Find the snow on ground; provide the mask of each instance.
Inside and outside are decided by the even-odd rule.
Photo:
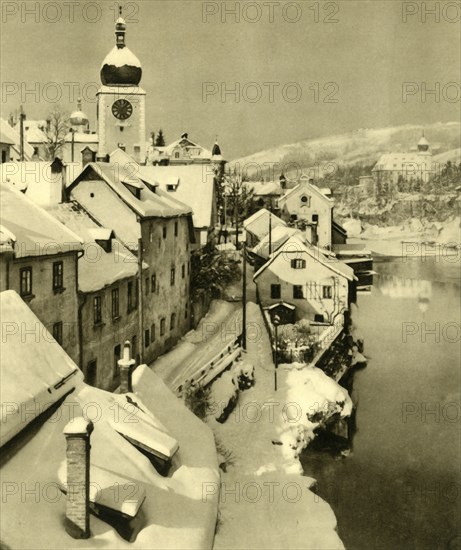
[[[238,304],[231,303],[221,300],[213,300],[210,309],[195,329],[186,334],[174,348],[158,358],[149,366],[162,378],[167,385],[171,386],[173,382],[180,374],[192,369],[198,364],[203,363],[210,359],[224,347],[226,343],[237,335],[239,314],[235,311]]]
[[[253,387],[240,393],[237,405],[224,424],[218,423],[213,416],[206,420],[214,432],[226,465],[221,477],[220,514],[214,549],[249,548],[262,549],[299,548],[326,549],[331,550],[344,547],[336,532],[336,519],[329,505],[310,490],[314,480],[302,475],[299,461],[293,457],[285,457],[281,450],[281,446],[273,443],[280,431],[280,418],[290,414],[291,408],[287,403],[309,396],[319,402],[348,400],[348,396],[343,395],[333,381],[326,382],[318,369],[299,370],[297,374],[290,370],[281,367],[278,372],[278,391],[274,392],[274,368],[269,340],[265,330],[259,308],[253,303],[248,303],[248,323],[261,327],[261,331],[255,331],[248,340],[248,349],[244,357],[244,362],[255,366],[256,383]],[[303,378],[304,371],[310,381],[306,386],[306,395],[295,387]],[[213,493],[214,487],[204,487],[204,498]],[[304,409],[309,405],[303,402]]]
[[[443,224],[436,222],[427,222],[423,223],[417,218],[410,219],[404,224],[400,226],[394,226],[380,227],[376,225],[367,225],[361,234],[351,233],[348,243],[366,243],[366,247],[376,254],[387,256],[401,257],[402,255],[413,256],[429,255],[431,252],[429,242],[434,248],[434,252],[450,253],[450,248],[453,254],[457,253],[453,246],[461,246],[460,218],[456,217]],[[344,226],[348,226],[347,220]],[[352,229],[358,229],[354,225]]]

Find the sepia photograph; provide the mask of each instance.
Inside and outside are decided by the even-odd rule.
[[[0,0],[0,325],[0,487],[0,550],[461,550],[461,0],[349,0]]]

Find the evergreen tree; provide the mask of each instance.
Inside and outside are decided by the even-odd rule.
[[[160,128],[155,141],[155,146],[159,146],[161,147],[165,146],[165,138],[162,129],[161,130]]]

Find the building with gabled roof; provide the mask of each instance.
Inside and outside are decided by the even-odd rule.
[[[243,226],[246,232],[246,238],[247,246],[252,248],[269,233],[270,229],[274,229],[280,226],[287,226],[286,222],[265,208],[262,208],[248,218],[243,222]]]
[[[279,199],[278,203],[280,215],[286,222],[306,232],[307,239],[314,245],[331,249],[333,240],[332,235],[333,231],[332,226],[334,201],[323,193],[313,182],[313,180],[303,176],[297,186],[289,190],[284,196]]]
[[[191,208],[178,201],[169,193],[159,188],[154,181],[137,172],[136,164],[102,163],[89,163],[67,189],[70,196],[82,206],[99,225],[113,229],[115,237],[136,255],[139,263],[146,263],[149,267],[138,280],[136,294],[140,309],[139,352],[141,361],[151,362],[177,342],[190,329],[190,256],[195,239]]]
[[[219,470],[212,431],[179,401],[157,376],[144,365],[138,366],[129,381],[132,387],[116,395],[84,384],[81,372],[29,308],[14,291],[0,292],[0,310],[2,315],[1,394],[2,445],[1,478],[9,486],[2,505],[2,544],[7,548],[32,548],[48,550],[65,548],[156,549],[172,548],[199,549],[212,547],[218,510]],[[68,527],[83,516],[88,518],[88,538],[73,538],[77,534]],[[89,476],[80,486],[83,498],[74,498],[70,492],[86,470]],[[13,332],[9,329],[20,319],[24,330]],[[204,483],[216,489],[203,499]],[[120,367],[129,376],[122,360]],[[35,339],[34,330],[43,336]],[[89,484],[88,494],[82,489]]]
[[[45,325],[74,361],[79,362],[80,343],[78,325],[77,272],[78,257],[83,253],[83,241],[81,237],[63,225],[47,212],[9,184],[0,183],[1,222],[11,237],[13,252],[3,250],[0,255],[1,271],[5,276],[1,288],[15,290]]]
[[[120,384],[117,362],[121,357],[123,342],[130,341],[133,355],[139,359],[139,337],[140,333],[138,297],[136,293],[139,266],[137,257],[131,252],[116,238],[112,229],[99,226],[78,203],[72,201],[48,206],[47,211],[65,226],[79,235],[84,241],[85,254],[79,258],[78,265],[79,328],[81,349],[79,365],[84,374],[86,383],[108,391],[113,390]],[[144,262],[142,266],[143,273],[147,272],[149,266]]]
[[[260,302],[265,307],[281,302],[296,306],[296,319],[308,319],[313,322],[333,324],[338,315],[342,315],[349,307],[350,300],[355,296],[354,288],[356,279],[353,270],[335,257],[324,255],[319,248],[311,246],[306,240],[295,234],[290,237],[274,252],[270,258],[255,274],[253,278],[257,286],[258,298]]]
[[[111,163],[119,164],[127,167],[153,191],[159,189],[192,209],[192,216],[197,244],[203,246],[212,240],[217,219],[216,175],[213,169],[204,165],[149,165],[143,166],[138,164],[124,151],[117,149],[110,156]]]
[[[6,162],[13,160],[17,161],[21,160],[20,141],[21,143],[20,133],[5,120],[2,118],[0,118],[0,129],[3,139],[7,140],[12,143],[10,145],[10,156],[6,158]],[[29,144],[24,137],[23,144],[24,152],[23,150],[24,160],[31,160],[34,155],[34,148]]]

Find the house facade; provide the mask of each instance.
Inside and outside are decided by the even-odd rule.
[[[106,390],[111,391],[120,385],[119,371],[117,363],[121,357],[124,341],[130,341],[133,356],[139,360],[139,308],[137,289],[138,279],[138,258],[126,248],[115,236],[112,230],[98,226],[82,208],[75,201],[50,206],[47,211],[58,220],[81,237],[84,241],[85,254],[79,258],[78,267],[79,328],[81,349],[79,366],[83,373],[87,384]]]
[[[0,193],[2,224],[9,236],[10,247],[3,247],[0,255],[1,271],[4,275],[2,290],[10,289],[16,291],[47,328],[54,338],[64,349],[74,361],[79,362],[80,346],[78,325],[77,270],[78,257],[83,254],[83,243],[80,237],[57,221],[39,206],[8,184],[0,184]],[[39,339],[44,336],[37,331],[35,338]]]
[[[334,201],[321,192],[319,188],[313,184],[313,181],[302,177],[300,182],[297,186],[290,190],[282,197],[278,201],[280,217],[287,223],[301,230],[306,233],[306,238],[314,245],[324,248],[331,248],[332,244],[332,225]]]
[[[296,320],[307,319],[313,322],[333,324],[337,316],[344,313],[349,307],[350,286],[354,284],[355,278],[352,269],[335,258],[324,256],[321,252],[303,241],[296,236],[292,236],[282,245],[266,264],[261,267],[254,276],[260,303],[265,307],[283,302],[296,307]]]
[[[136,286],[139,308],[139,332],[138,351],[141,361],[150,362],[170,348],[190,328],[190,253],[195,240],[191,209],[161,190],[151,181],[148,185],[128,168],[119,164],[101,163],[89,163],[69,187],[70,194],[101,226],[112,228],[117,239],[136,256],[139,265],[147,265],[148,269],[139,272]]]

